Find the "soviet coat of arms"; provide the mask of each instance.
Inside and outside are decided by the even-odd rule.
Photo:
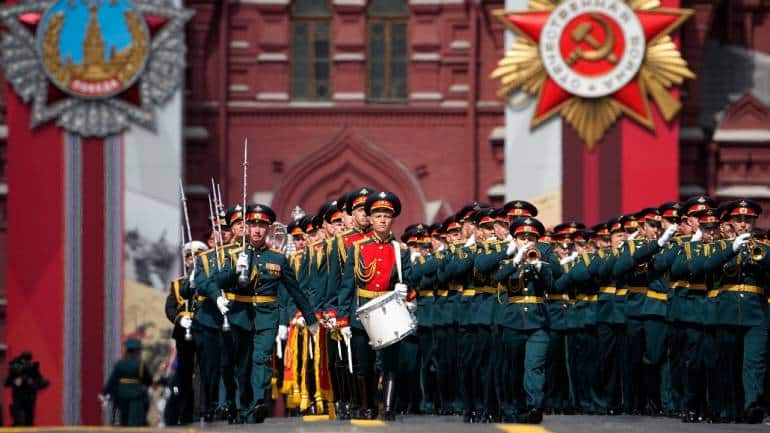
[[[32,101],[31,128],[54,119],[67,131],[81,135],[102,137],[121,132],[132,123],[155,130],[154,108],[166,102],[182,83],[185,65],[184,25],[194,12],[160,0],[29,0],[0,9],[0,18],[7,29],[0,43],[0,61],[16,93],[26,102]]]

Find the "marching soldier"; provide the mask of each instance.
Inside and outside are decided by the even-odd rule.
[[[546,293],[545,303],[549,316],[549,344],[546,364],[545,409],[557,413],[572,414],[574,410],[570,398],[570,382],[567,367],[567,335],[569,327],[570,305],[570,296],[567,290],[556,293]],[[574,245],[573,238],[578,231],[586,228],[583,224],[572,221],[560,224],[553,228],[555,249],[558,256],[560,268],[565,272],[569,270],[569,265],[577,256]]]
[[[401,298],[411,303],[415,296],[402,281],[409,281],[411,269],[407,250],[402,251],[399,244],[393,240],[391,230],[394,219],[400,214],[401,204],[396,196],[388,192],[368,194],[362,210],[370,217],[372,228],[371,235],[353,243],[347,253],[343,282],[339,294],[337,321],[343,335],[352,344],[354,373],[362,411],[365,418],[374,418],[377,413],[375,402],[375,393],[378,377],[375,372],[375,358],[376,354],[369,344],[369,339],[355,313],[357,308],[367,300],[381,296],[395,290]],[[384,392],[384,412],[381,417],[386,420],[394,420],[398,362],[400,345],[395,343],[379,351],[383,376]],[[396,260],[400,260],[401,276],[395,271],[398,266]],[[355,208],[357,198],[354,198],[351,208]]]
[[[326,302],[325,313],[329,326],[338,330],[343,326],[337,324],[337,310],[342,282],[345,278],[344,273],[345,265],[348,258],[347,253],[353,243],[368,238],[371,234],[371,224],[368,216],[365,211],[365,204],[367,199],[372,192],[371,188],[363,187],[344,195],[338,200],[337,211],[332,207],[328,210],[325,218],[332,220],[349,221],[352,227],[346,230],[336,232],[336,236],[328,237],[326,242],[327,270]],[[342,349],[342,344],[329,344],[331,352],[329,356],[338,364],[335,370],[339,393],[338,399],[340,408],[338,415],[341,419],[360,418],[365,418],[367,414],[362,414],[359,409],[366,403],[358,392],[359,388],[348,369],[347,350],[343,351],[342,357],[334,350]]]
[[[760,423],[764,416],[762,402],[765,372],[765,356],[768,335],[767,326],[767,304],[768,269],[770,265],[767,246],[753,240],[751,234],[755,221],[762,211],[760,205],[748,200],[739,200],[727,204],[724,209],[726,218],[736,236],[733,240],[720,242],[702,264],[704,272],[722,276],[715,294],[717,298],[717,342],[721,356],[720,365],[734,378],[723,381],[723,393],[728,401],[743,402],[743,414],[736,409],[726,411],[727,418],[738,419],[742,416],[749,423]],[[744,389],[738,388],[741,382]]]
[[[192,382],[195,360],[195,344],[192,340],[191,330],[194,314],[192,306],[195,296],[194,290],[190,283],[190,277],[194,278],[194,274],[189,277],[182,276],[172,280],[170,291],[166,299],[165,310],[166,317],[174,326],[171,337],[175,340],[177,363],[175,378],[175,383],[178,390],[178,412],[171,421],[169,425],[188,424],[193,421],[194,399]],[[207,250],[206,245],[199,241],[193,241],[184,246],[185,267],[192,271],[192,263],[196,255]]]
[[[147,412],[149,405],[148,387],[152,385],[152,373],[141,358],[141,340],[130,338],[125,341],[125,356],[116,363],[102,391],[102,395],[114,401],[121,417],[119,421],[121,426],[147,426]]]
[[[264,422],[268,412],[267,402],[270,398],[270,385],[272,370],[269,360],[273,352],[273,345],[279,329],[281,306],[287,304],[281,299],[289,294],[305,318],[311,332],[316,336],[318,328],[317,320],[307,298],[299,289],[294,270],[281,252],[271,250],[265,242],[268,229],[275,220],[275,214],[268,206],[257,204],[249,207],[246,212],[247,232],[247,246],[231,249],[221,270],[216,277],[219,286],[229,288],[224,293],[209,290],[205,295],[214,300],[222,312],[228,316],[233,336],[237,384],[239,389],[239,417],[236,422]]]
[[[665,322],[661,320],[650,320],[643,311],[647,297],[662,300],[667,299],[666,289],[656,286],[657,290],[648,288],[650,280],[657,278],[652,259],[672,238],[677,229],[676,225],[671,225],[659,239],[661,217],[657,208],[648,208],[637,214],[637,229],[633,238],[626,242],[613,268],[613,274],[618,282],[618,288],[622,287],[627,290],[625,303],[626,327],[624,390],[623,395],[627,413],[646,413],[653,415],[659,414],[660,380],[660,365],[665,339]],[[641,234],[641,239],[635,238]],[[665,306],[663,310],[665,316]]]
[[[513,221],[510,228],[514,241],[505,253],[511,255],[515,254],[513,258],[502,261],[496,276],[507,292],[507,301],[503,317],[501,338],[505,362],[503,370],[502,403],[503,422],[541,423],[542,419],[545,379],[545,361],[548,344],[548,315],[544,302],[546,290],[554,287],[550,263],[541,260],[551,254],[549,245],[538,243],[538,238],[545,233],[544,227],[536,218],[524,217]]]
[[[457,324],[457,310],[462,287],[452,273],[451,260],[457,249],[462,247],[461,228],[454,215],[444,219],[441,228],[442,233],[446,235],[447,247],[436,253],[437,267],[436,271],[437,297],[434,307],[433,316],[433,328],[435,336],[435,343],[438,348],[437,353],[437,376],[440,390],[441,408],[439,415],[450,415],[463,412],[460,388],[461,383],[458,372],[462,371],[459,363],[457,337],[458,333]]]
[[[200,405],[202,409],[201,417],[207,422],[213,421],[219,398],[223,399],[225,415],[229,422],[234,422],[237,417],[237,408],[235,404],[235,388],[229,329],[225,325],[223,313],[213,298],[207,297],[207,293],[219,293],[221,288],[215,276],[224,265],[224,260],[230,249],[237,246],[236,242],[203,252],[196,258],[198,271],[191,280],[191,285],[196,291],[195,314],[193,318],[193,339],[196,349],[201,390]],[[226,225],[220,226],[227,229],[222,231],[223,239],[241,240],[244,227],[243,220],[244,213],[241,205],[237,205],[227,210],[225,217]],[[224,385],[225,394],[219,397],[220,380]]]

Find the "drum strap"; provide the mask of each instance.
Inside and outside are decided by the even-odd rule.
[[[394,240],[392,243],[394,249],[395,259],[396,269],[397,267],[398,282],[402,284],[402,271],[401,256],[400,254],[401,250],[399,242]]]

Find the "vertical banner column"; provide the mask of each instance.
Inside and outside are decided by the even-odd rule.
[[[520,91],[512,95],[506,108],[505,115],[505,191],[506,200],[518,199],[530,201],[540,210],[539,218],[545,225],[550,226],[558,223],[562,217],[562,120],[558,117],[554,117],[532,130],[530,126],[538,100]],[[506,0],[505,9],[509,11],[526,11],[528,0]],[[513,32],[505,31],[505,46],[507,51],[517,36]]]

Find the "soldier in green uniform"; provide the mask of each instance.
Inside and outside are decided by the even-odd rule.
[[[540,423],[542,419],[545,379],[545,361],[549,339],[548,330],[548,313],[543,301],[547,290],[555,291],[552,270],[552,265],[543,259],[551,254],[550,247],[543,243],[538,243],[538,238],[544,234],[545,229],[539,221],[531,217],[523,217],[513,221],[510,230],[515,239],[511,248],[507,249],[506,254],[515,254],[513,258],[501,261],[496,277],[506,290],[507,301],[502,324],[502,342],[505,364],[503,371],[503,395],[502,410],[504,422]]]
[[[496,321],[499,317],[498,306],[501,300],[497,282],[495,278],[499,263],[506,257],[507,245],[497,239],[494,228],[495,222],[495,209],[488,208],[477,211],[474,216],[478,228],[476,240],[476,252],[474,256],[473,279],[475,294],[473,301],[476,305],[476,343],[479,347],[478,358],[479,362],[475,374],[480,381],[479,389],[481,410],[479,414],[480,422],[492,422],[499,418],[499,405],[495,380],[501,354],[499,347],[492,344],[498,342]]]
[[[734,240],[720,242],[702,264],[704,272],[722,275],[717,289],[717,341],[721,358],[718,363],[729,374],[734,374],[723,382],[723,395],[735,402],[743,402],[743,413],[733,410],[727,410],[726,417],[730,419],[743,419],[750,423],[760,423],[765,413],[761,407],[764,387],[766,346],[768,336],[767,325],[767,303],[768,269],[770,265],[770,258],[767,253],[768,247],[751,239],[751,234],[756,218],[761,214],[761,206],[749,200],[738,200],[728,204],[724,209],[728,221],[736,235]]]
[[[610,246],[600,254],[601,260],[597,260],[597,272],[596,277],[600,286],[597,304],[597,330],[599,341],[599,364],[604,367],[599,370],[599,382],[601,386],[599,397],[601,411],[609,415],[616,415],[622,413],[623,407],[621,393],[625,344],[625,321],[624,306],[627,289],[618,286],[612,271],[620,252],[619,248],[625,243],[631,232],[635,231],[637,223],[633,215],[627,215],[614,218],[607,223],[610,234]]]
[[[546,293],[545,305],[549,315],[549,341],[548,354],[546,361],[545,410],[548,412],[574,414],[574,409],[570,397],[570,383],[567,365],[567,338],[569,327],[569,318],[571,311],[569,291],[565,290],[554,293]],[[578,231],[585,228],[584,224],[573,221],[560,224],[553,228],[554,249],[558,257],[560,269],[564,272],[569,271],[569,265],[577,256],[574,245],[573,238]]]
[[[435,336],[435,343],[437,347],[437,374],[441,398],[441,410],[438,414],[449,415],[463,412],[461,395],[460,391],[458,346],[457,341],[457,317],[456,310],[461,294],[461,285],[450,272],[454,270],[451,265],[452,257],[457,248],[462,248],[460,224],[456,221],[456,217],[452,215],[444,220],[440,229],[446,235],[447,247],[435,253],[437,264],[436,274],[437,294],[433,317],[433,328]]]
[[[152,385],[153,375],[147,367],[141,357],[141,341],[132,337],[125,342],[125,356],[116,363],[102,391],[102,395],[112,400],[118,409],[120,416],[119,422],[121,426],[144,426],[148,424],[146,418],[149,405],[148,387]]]
[[[229,330],[224,325],[224,317],[214,300],[205,294],[210,293],[219,293],[221,289],[215,277],[224,264],[224,260],[230,248],[237,247],[237,242],[211,249],[197,256],[196,273],[190,280],[191,286],[196,292],[195,304],[192,328],[200,379],[200,395],[201,418],[208,422],[213,421],[220,397],[224,402],[223,407],[227,420],[232,423],[237,417],[237,410],[235,403],[235,388],[233,363],[229,347],[230,335]],[[244,229],[243,218],[244,213],[241,205],[237,205],[227,210],[225,217],[226,225],[222,227],[224,238],[240,241]],[[220,379],[224,386],[224,394],[219,396]]]
[[[474,259],[476,248],[475,233],[476,227],[471,218],[475,212],[488,206],[475,202],[471,202],[462,208],[456,215],[456,220],[461,226],[461,241],[455,246],[454,251],[447,264],[446,270],[450,283],[450,289],[460,290],[457,297],[456,309],[458,328],[458,371],[460,391],[460,395],[463,401],[463,418],[465,422],[480,422],[483,409],[481,399],[481,380],[476,371],[481,362],[480,356],[480,346],[477,342],[477,312],[476,305],[473,301],[476,286],[472,278]]]
[[[174,386],[178,391],[176,409],[174,417],[166,417],[166,425],[188,424],[193,421],[194,399],[192,381],[195,362],[195,345],[193,341],[191,331],[194,313],[192,305],[194,301],[195,294],[189,279],[195,275],[188,276],[186,271],[184,276],[176,277],[171,283],[171,287],[165,303],[165,313],[167,318],[174,326],[172,333],[172,337],[175,341],[177,364],[175,375]],[[193,271],[192,265],[195,255],[208,249],[205,244],[199,241],[188,242],[184,247],[185,268]]]
[[[238,386],[239,422],[263,422],[268,412],[266,403],[270,397],[270,383],[272,375],[272,368],[269,363],[280,324],[281,306],[288,304],[283,300],[288,295],[292,298],[304,317],[312,333],[316,336],[318,329],[317,320],[308,299],[299,288],[294,271],[283,254],[269,248],[265,241],[268,228],[275,220],[275,214],[268,206],[258,204],[248,207],[245,220],[248,224],[247,242],[246,249],[242,247],[231,249],[222,268],[216,277],[219,286],[229,288],[224,293],[208,289],[206,296],[215,301],[221,312],[227,315],[230,322],[234,345],[236,377]]]
[[[673,292],[669,302],[675,331],[671,349],[682,368],[678,371],[685,376],[681,378],[682,394],[682,422],[699,422],[707,417],[708,403],[705,397],[710,396],[712,408],[718,411],[717,396],[719,388],[711,384],[707,373],[709,365],[708,356],[714,359],[716,352],[712,339],[707,339],[706,327],[709,312],[708,285],[705,274],[695,275],[690,270],[693,261],[705,256],[706,252],[712,248],[719,235],[719,220],[716,210],[707,206],[716,204],[708,197],[701,197],[703,204],[689,201],[682,207],[688,216],[688,225],[697,230],[695,235],[682,243],[670,266],[670,276]],[[690,217],[698,216],[698,223],[690,223]]]
[[[658,415],[660,410],[660,364],[664,352],[667,291],[666,284],[656,284],[650,288],[650,282],[660,278],[660,270],[655,269],[656,262],[653,258],[672,238],[678,228],[675,224],[668,227],[660,237],[662,219],[657,208],[647,208],[637,214],[639,239],[630,239],[625,243],[613,268],[613,274],[620,287],[628,290],[625,301],[626,331],[624,386],[624,404],[627,413],[646,413],[650,415]],[[663,302],[661,306],[657,305],[645,311],[647,299]]]

